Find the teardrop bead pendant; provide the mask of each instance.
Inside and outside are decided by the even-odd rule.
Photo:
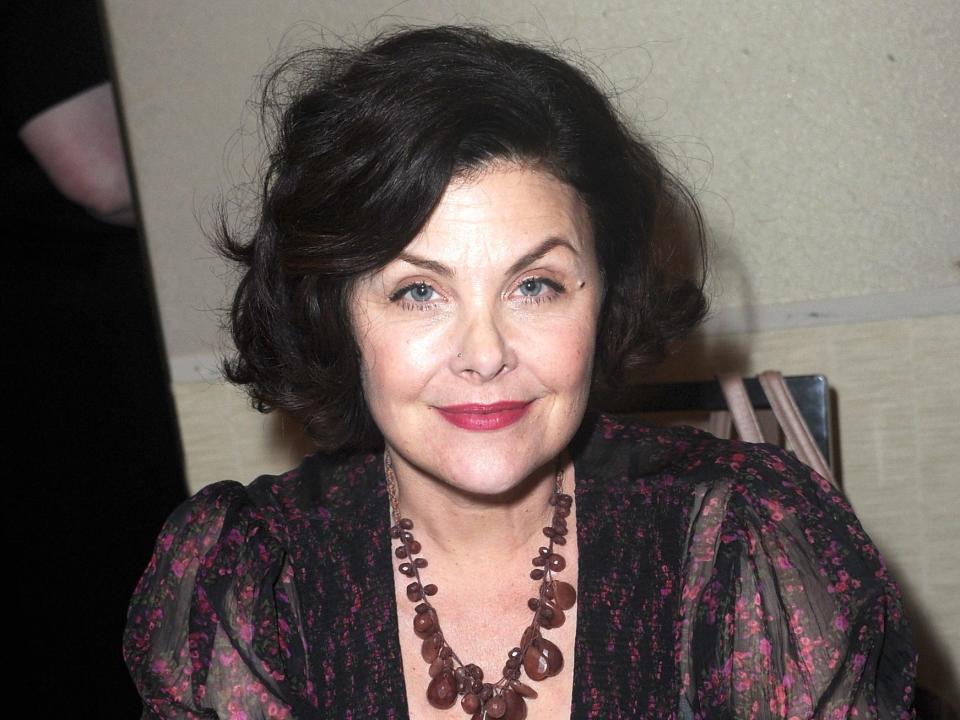
[[[502,695],[506,703],[506,709],[505,720],[525,720],[527,716],[527,708],[525,700],[518,693],[510,689],[506,689]]]
[[[421,655],[425,662],[432,663],[436,660],[439,655],[443,643],[441,634],[439,632],[424,639],[421,650]]]
[[[563,668],[563,657],[561,652],[555,644],[541,637],[537,637],[532,640],[524,656],[523,666],[526,673],[532,680],[539,681],[557,675]]]
[[[553,581],[552,588],[555,601],[557,606],[562,610],[569,610],[575,605],[577,595],[576,591],[570,584],[563,581]]]
[[[503,718],[507,710],[506,700],[505,700],[502,695],[490,698],[486,703],[484,707],[486,711],[487,716],[496,720]]]
[[[447,709],[453,706],[456,702],[458,696],[453,672],[448,670],[442,670],[431,681],[427,689],[427,697],[428,701],[434,708],[441,709]]]
[[[413,624],[415,634],[422,639],[426,638],[436,631],[436,623],[432,612],[429,611],[415,615]]]
[[[538,616],[541,626],[546,629],[554,629],[563,625],[565,621],[565,613],[557,606],[553,606],[546,604],[540,608]]]

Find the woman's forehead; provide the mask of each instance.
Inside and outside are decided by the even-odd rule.
[[[405,254],[468,265],[485,264],[525,253],[552,239],[562,241],[551,245],[559,247],[568,246],[576,255],[592,251],[592,232],[587,210],[573,188],[546,172],[517,165],[504,165],[451,182],[424,228],[405,249]]]

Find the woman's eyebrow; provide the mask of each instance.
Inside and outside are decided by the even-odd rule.
[[[512,264],[505,274],[509,276],[516,273],[540,259],[557,247],[565,247],[575,254],[579,254],[572,244],[567,241],[557,237],[552,237],[547,239],[535,248],[522,256]],[[422,268],[447,278],[454,277],[456,273],[453,269],[443,263],[418,256],[404,251],[398,255],[397,259]]]
[[[441,276],[449,278],[455,275],[454,271],[446,265],[437,261],[427,259],[405,252],[401,252],[397,257],[397,259],[433,272]]]
[[[531,251],[525,254],[510,266],[506,274],[512,275],[520,271],[542,258],[552,250],[557,247],[566,247],[575,255],[579,255],[576,249],[567,241],[557,237],[550,237]]]

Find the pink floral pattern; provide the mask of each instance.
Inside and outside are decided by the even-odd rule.
[[[697,430],[655,428],[632,420],[590,416],[571,447],[576,465],[580,580],[571,718],[910,718],[916,659],[897,588],[846,500],[824,480],[778,448],[721,441]],[[281,477],[262,477],[247,487],[227,482],[208,487],[171,515],[131,603],[123,652],[144,699],[144,718],[407,718],[406,694],[401,669],[381,455],[366,454],[348,457],[309,456],[301,467]]]

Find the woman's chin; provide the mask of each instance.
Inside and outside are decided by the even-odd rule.
[[[551,458],[545,462],[536,460],[526,463],[518,462],[516,457],[487,458],[479,457],[466,465],[459,463],[435,474],[435,478],[450,489],[472,501],[494,504],[513,502],[536,489],[541,483],[553,479],[554,462]]]

